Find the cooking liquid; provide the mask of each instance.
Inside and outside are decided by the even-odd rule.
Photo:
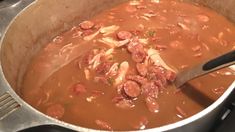
[[[120,28],[104,37],[110,37],[117,39],[115,34],[119,31],[129,31],[133,34],[136,33],[138,37],[148,41],[145,47],[157,49],[164,60],[169,66],[178,71],[182,70],[229,51],[234,50],[235,46],[235,29],[234,25],[222,16],[207,8],[200,6],[187,3],[167,0],[155,1],[146,0],[138,2],[127,2],[117,6],[109,10],[104,11],[90,20],[96,24],[92,31],[83,30],[78,26],[58,36],[35,56],[26,73],[20,93],[21,97],[28,103],[43,113],[51,115],[59,119],[79,126],[97,129],[110,129],[105,127],[106,123],[114,130],[129,130],[153,128],[176,122],[189,117],[199,112],[204,109],[220,97],[223,93],[234,80],[235,76],[235,72],[228,68],[212,73],[189,82],[187,85],[183,86],[180,90],[171,85],[161,90],[156,100],[159,106],[159,111],[154,113],[148,110],[144,101],[145,96],[141,95],[134,101],[134,107],[130,109],[122,109],[116,106],[112,100],[117,94],[116,86],[112,86],[99,82],[94,81],[95,72],[90,73],[91,78],[87,80],[84,73],[84,68],[79,68],[78,63],[82,57],[81,51],[86,52],[93,48],[98,48],[109,49],[109,46],[97,41],[105,36],[104,35],[100,33],[91,40],[84,40],[84,36],[79,35],[79,33],[95,33],[100,28],[98,27],[116,25]],[[113,55],[114,61],[120,63],[124,61],[129,62],[131,69],[134,69],[136,64],[132,59],[130,53],[124,48],[115,48]],[[85,92],[76,95],[72,89],[75,83],[82,83],[86,88]],[[77,52],[70,50],[82,44],[87,45],[88,48]],[[52,73],[54,67],[59,69]],[[49,74],[49,78],[42,75]],[[39,81],[40,79],[45,81]]]

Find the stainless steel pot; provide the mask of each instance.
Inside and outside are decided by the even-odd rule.
[[[1,40],[0,61],[1,65],[0,70],[0,130],[6,132],[18,131],[26,128],[45,125],[52,125],[59,126],[77,131],[98,131],[73,125],[49,117],[33,108],[25,102],[16,94],[18,91],[17,87],[21,84],[22,77],[27,66],[31,59],[43,45],[61,32],[71,28],[72,25],[77,24],[81,21],[94,15],[105,9],[128,0],[20,0],[18,3],[17,0],[13,0],[10,4],[14,5],[7,5],[7,0],[4,6],[0,6],[0,36]],[[145,130],[143,131],[169,131],[180,132],[184,131],[199,132],[208,131],[217,117],[218,119],[218,114],[228,101],[235,88],[235,80],[223,95],[215,102],[204,110],[187,119],[171,124],[156,128]],[[235,22],[235,0],[228,0],[225,2],[222,0],[195,0],[193,1],[212,8],[225,16],[232,21]],[[186,1],[191,2],[191,0],[187,0]]]

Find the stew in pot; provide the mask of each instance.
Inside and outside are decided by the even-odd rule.
[[[196,4],[192,4],[168,0],[135,0],[126,2],[111,9],[104,11],[90,20],[85,20],[78,25],[56,37],[41,50],[38,55],[34,57],[25,74],[22,86],[20,90],[20,94],[24,100],[40,111],[50,116],[66,122],[81,126],[95,129],[114,130],[137,130],[157,127],[176,122],[189,117],[199,112],[208,106],[221,96],[228,86],[234,81],[235,73],[232,69],[227,68],[196,79],[190,82],[179,89],[175,88],[173,82],[178,71],[182,71],[199,63],[224,53],[235,49],[235,26],[224,17],[209,9]],[[79,51],[73,50],[83,45],[83,49]],[[49,69],[53,70],[53,66],[59,68],[51,73]],[[48,74],[49,78],[43,78],[42,74]],[[45,80],[38,83],[40,79]]]

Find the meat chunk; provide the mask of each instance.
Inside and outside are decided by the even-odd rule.
[[[174,71],[174,70],[171,69],[162,59],[158,51],[154,49],[150,48],[147,52],[147,53],[150,58],[154,63],[154,65],[158,65],[164,67],[166,69]]]
[[[148,71],[147,70],[147,66],[143,63],[137,63],[136,66],[136,68],[139,74],[144,77],[144,75],[145,77]]]
[[[106,75],[113,76],[117,75],[118,70],[118,66],[119,64],[118,63],[114,63],[106,74]]]
[[[117,34],[117,38],[121,40],[131,39],[132,35],[131,32],[125,31],[119,31]]]
[[[166,75],[166,79],[170,82],[174,82],[174,81],[176,77],[176,73],[172,71],[168,70],[167,69]]]
[[[99,74],[104,74],[108,72],[112,65],[110,62],[104,62],[102,63],[96,67],[96,72]]]
[[[93,51],[90,51],[86,53],[85,54],[82,58],[80,62],[79,60],[79,67],[82,68],[80,67],[85,66],[89,65],[91,60],[93,59],[94,55]]]
[[[128,97],[134,98],[139,96],[141,92],[140,86],[135,82],[133,81],[126,81],[123,85],[123,89],[125,93]]]
[[[131,100],[123,99],[119,101],[115,104],[118,108],[125,109],[130,109],[134,107],[135,106]]]
[[[144,94],[147,96],[149,96],[153,98],[157,98],[159,93],[159,87],[157,85],[156,86],[154,82],[150,82],[146,83],[141,86],[142,92]]]
[[[111,85],[108,81],[108,79],[104,77],[100,76],[96,76],[98,77],[94,77],[94,81],[98,83],[99,82],[107,85]]]
[[[79,83],[78,83],[76,84],[72,87],[72,89],[73,93],[77,95],[79,95],[79,94],[87,92],[86,88],[83,84]]]
[[[133,38],[130,42],[127,47],[128,51],[131,53],[135,51],[137,50],[135,49],[143,49],[144,48],[142,44],[140,43],[138,38]]]
[[[166,74],[166,69],[160,66],[152,66],[149,68],[149,72],[147,76],[149,80],[150,79],[152,81],[159,81],[157,80],[161,81],[161,82],[164,87],[167,83]]]
[[[86,30],[93,28],[95,25],[93,22],[89,21],[84,21],[79,24],[79,25],[81,29]]]
[[[124,81],[126,74],[129,68],[129,63],[125,61],[121,63],[120,66],[120,67],[118,71],[118,75],[116,79],[115,80],[115,85],[118,85]]]
[[[142,85],[143,83],[144,85],[147,81],[147,79],[141,76],[137,75],[128,75],[127,74],[126,79],[134,81]]]
[[[143,62],[146,56],[146,54],[144,50],[145,49],[135,49],[132,53],[132,60],[138,63]]]

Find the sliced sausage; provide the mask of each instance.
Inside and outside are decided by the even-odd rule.
[[[65,111],[64,107],[60,104],[54,104],[50,106],[49,106],[46,111],[47,115],[48,115],[54,118],[59,119],[63,117]]]
[[[155,80],[153,81],[155,85],[159,88],[164,88],[165,85],[163,84],[161,80]]]
[[[133,53],[132,51],[132,59],[133,61],[138,63],[143,62],[146,56],[146,54],[144,50],[140,49],[136,49],[136,51],[135,49]]]
[[[142,92],[144,94],[147,96],[149,96],[153,98],[158,98],[159,90],[159,88],[156,84],[155,86],[155,82],[148,82],[146,83],[141,86]]]
[[[164,67],[160,66],[152,66],[149,68],[149,72],[147,76],[149,80],[154,81],[160,80],[164,87],[167,83],[166,74],[166,69]]]
[[[78,84],[75,84],[72,88],[74,94],[79,95],[79,94],[87,92],[86,87],[82,84],[80,83],[76,83]]]
[[[168,70],[167,69],[166,75],[166,79],[171,82],[175,82],[174,81],[176,77],[176,73],[172,71]]]
[[[139,42],[138,38],[133,38],[130,42],[127,47],[127,50],[131,53],[135,51],[137,50],[135,49],[144,49],[143,45]]]
[[[79,24],[79,25],[81,29],[86,30],[93,28],[95,25],[93,22],[89,21],[84,21]]]
[[[131,39],[132,35],[131,32],[125,31],[119,31],[117,34],[117,38],[121,40]]]
[[[96,119],[98,120],[95,120],[95,123],[102,129],[108,130],[112,130],[112,128],[110,124],[104,121],[100,120]]]
[[[155,99],[151,97],[146,97],[145,100],[146,105],[149,111],[153,113],[155,113],[159,112],[159,105]]]
[[[137,63],[136,66],[136,68],[138,72],[141,76],[145,77],[147,73],[147,66],[143,63]]]
[[[130,81],[126,81],[123,85],[123,89],[126,95],[127,95],[132,98],[138,97],[140,95],[141,91],[140,87],[136,82],[132,81],[128,80]]]

